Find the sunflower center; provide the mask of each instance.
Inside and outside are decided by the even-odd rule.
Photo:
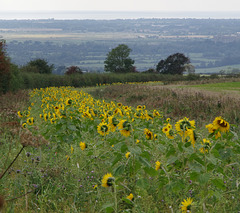
[[[217,122],[219,126],[223,127],[227,127],[227,122],[226,122],[222,120],[218,120]]]
[[[107,181],[107,185],[110,186],[112,186],[114,181],[114,178],[113,177],[109,177]]]
[[[108,130],[108,129],[107,125],[102,125],[101,128],[102,133],[103,132],[107,132]]]

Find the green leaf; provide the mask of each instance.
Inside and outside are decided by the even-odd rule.
[[[149,185],[147,179],[143,178],[139,179],[138,179],[136,183],[137,186],[141,187],[146,189],[146,187],[147,189]]]
[[[75,125],[68,125],[67,127],[69,130],[76,131],[77,130]]]
[[[119,153],[117,153],[115,158],[113,159],[111,167],[112,166],[113,168],[114,165],[122,159],[122,155]]]
[[[146,167],[145,166],[144,171],[151,176],[156,176],[158,173],[154,168],[150,167]]]
[[[211,181],[217,188],[218,188],[222,190],[225,190],[226,189],[226,185],[225,187],[223,180],[218,178],[216,178]]]
[[[167,164],[171,164],[175,162],[177,159],[178,161],[178,157],[177,156],[173,156],[169,158],[167,162]]]
[[[176,152],[175,148],[172,146],[171,146],[166,155],[166,157],[168,157],[175,154]]]
[[[202,173],[204,174],[200,174],[198,178],[199,183],[202,184],[206,184],[208,181],[210,177],[210,174],[206,173]]]
[[[126,144],[124,143],[121,147],[121,152],[124,153],[128,150],[128,148]]]
[[[200,174],[197,172],[193,172],[191,173],[190,174],[190,179],[194,181],[198,179]]]
[[[180,152],[183,152],[182,144],[183,145],[182,143],[178,143],[178,147]]]
[[[136,148],[132,147],[129,147],[128,149],[131,153],[136,154],[140,154],[141,152],[141,148],[139,147],[134,147]]]
[[[118,176],[124,173],[125,167],[125,165],[121,165],[119,166],[113,171],[113,175],[116,176]]]
[[[139,162],[148,167],[152,167],[151,166],[147,159],[140,156],[138,158]]]

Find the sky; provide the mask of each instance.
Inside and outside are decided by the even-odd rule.
[[[42,11],[46,10],[53,11],[62,11],[66,10],[85,11],[124,11],[240,11],[240,0],[137,0],[74,0],[12,0],[0,0],[0,11]]]

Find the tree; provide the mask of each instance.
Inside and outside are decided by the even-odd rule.
[[[48,62],[46,60],[42,59],[37,59],[30,61],[27,65],[22,68],[23,71],[40,73],[41,74],[51,74],[54,68],[54,67],[53,63],[52,65],[48,65]]]
[[[190,63],[190,59],[183,54],[181,53],[176,53],[169,56],[164,60],[162,60],[157,64],[156,69],[159,73],[164,74],[183,74],[183,73],[185,70],[185,64],[189,64]]]
[[[67,75],[78,74],[82,74],[82,70],[77,66],[70,66],[72,67],[68,67],[66,72],[64,73]]]
[[[132,60],[129,56],[130,52],[132,51],[128,46],[124,44],[120,44],[115,48],[110,51],[107,55],[107,57],[105,61],[104,62],[105,65],[104,68],[106,72],[124,73],[128,72],[132,72],[134,70],[133,63],[134,65],[134,60]]]
[[[11,65],[10,60],[7,56],[6,49],[6,44],[5,40],[0,40],[0,93],[5,93],[9,90],[11,78]]]

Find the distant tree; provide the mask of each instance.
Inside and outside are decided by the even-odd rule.
[[[82,70],[77,66],[70,66],[72,67],[68,67],[66,72],[64,73],[67,75],[78,74],[82,74]]]
[[[104,62],[105,65],[104,68],[106,72],[125,73],[129,72],[133,72],[134,70],[133,63],[134,65],[134,60],[132,60],[129,56],[130,52],[132,51],[128,46],[124,44],[120,44],[115,48],[110,51],[107,55],[107,57],[105,61]]]
[[[27,65],[22,68],[22,71],[31,72],[33,72],[43,74],[51,74],[54,68],[54,67],[53,63],[52,65],[48,65],[48,62],[46,60],[42,59],[37,59],[33,60],[27,63]]]
[[[156,67],[156,69],[159,73],[164,74],[183,74],[183,73],[185,70],[185,64],[189,64],[190,63],[190,59],[183,54],[181,53],[176,53],[169,56],[164,60],[159,61],[159,62]]]
[[[6,44],[5,40],[0,40],[0,93],[5,93],[9,90],[11,77],[11,64],[10,60],[7,55],[6,50]]]

